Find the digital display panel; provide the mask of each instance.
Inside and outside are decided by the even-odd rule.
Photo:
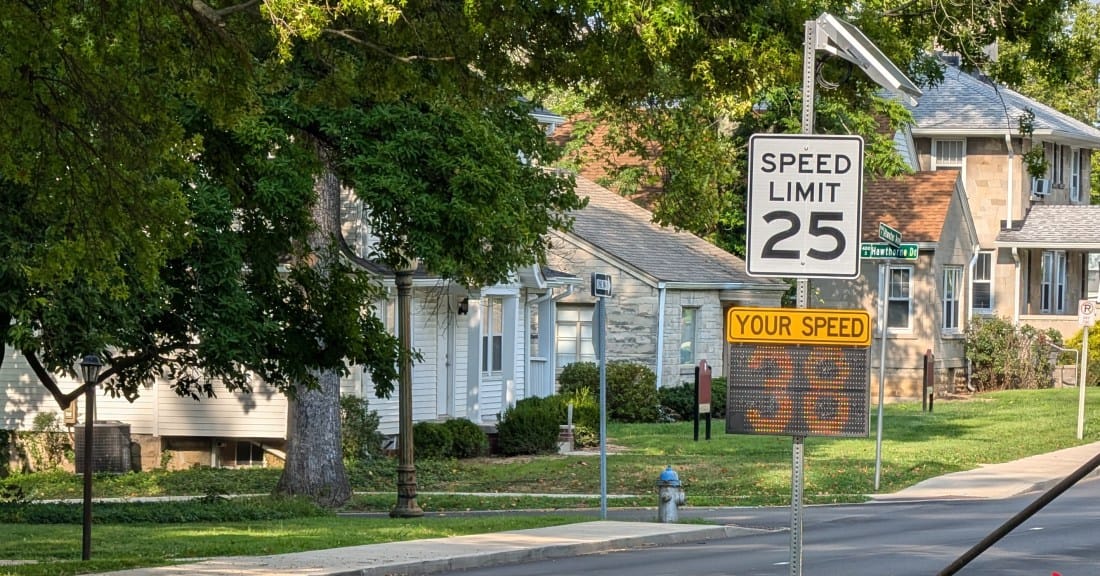
[[[869,428],[869,348],[844,346],[756,344],[730,344],[726,425],[726,433],[741,434],[841,437],[867,437]]]

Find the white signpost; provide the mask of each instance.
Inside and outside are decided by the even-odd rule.
[[[1090,300],[1079,300],[1079,323],[1083,328],[1082,349],[1079,370],[1079,401],[1077,431],[1077,439],[1083,439],[1086,390],[1086,383],[1088,359],[1089,328],[1095,325],[1096,308],[1097,304]]]
[[[799,135],[757,134],[750,138],[747,218],[747,270],[750,275],[791,277],[854,278],[859,275],[863,180],[863,139],[857,135]]]

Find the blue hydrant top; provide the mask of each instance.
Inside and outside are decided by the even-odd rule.
[[[659,483],[671,486],[680,486],[678,475],[669,465],[661,474],[659,478]]]

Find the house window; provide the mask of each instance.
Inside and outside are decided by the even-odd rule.
[[[483,310],[482,323],[482,372],[500,372],[502,368],[503,342],[503,299],[498,297],[489,297],[482,301]]]
[[[1095,300],[1100,299],[1100,253],[1089,253],[1087,256],[1087,271],[1086,290],[1088,299]]]
[[[590,306],[558,306],[556,314],[556,363],[559,368],[577,362],[597,362],[593,339],[593,316],[594,308]]]
[[[992,298],[993,272],[993,251],[983,251],[978,254],[973,266],[972,273],[971,305],[973,310],[977,312],[991,313],[993,309]]]
[[[961,301],[960,296],[962,284],[962,267],[951,266],[944,268],[942,300],[943,323],[942,327],[945,332],[958,332],[961,325]]]
[[[264,452],[261,446],[252,442],[246,441],[236,441],[235,448],[234,465],[240,467],[265,466],[264,456]]]
[[[1051,171],[1053,182],[1059,185],[1063,185],[1065,181],[1064,178],[1064,147],[1060,145],[1054,144],[1052,146],[1052,160]]]
[[[1070,168],[1070,179],[1069,188],[1070,200],[1073,202],[1080,202],[1081,194],[1081,151],[1078,149],[1073,149],[1071,153]]]
[[[912,267],[889,267],[888,274],[887,327],[897,329],[911,329],[911,297],[910,282],[912,271]]]
[[[690,307],[683,307],[681,314],[680,365],[693,365],[695,362],[695,358],[697,331],[698,308]]]
[[[933,169],[949,167],[962,167],[965,156],[965,140],[934,140],[934,162]]]
[[[1045,313],[1053,313],[1060,314],[1065,312],[1066,257],[1066,253],[1062,251],[1043,251],[1042,256],[1042,273],[1040,312]]]

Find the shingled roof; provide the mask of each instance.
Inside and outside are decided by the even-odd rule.
[[[862,240],[866,242],[878,242],[878,224],[882,222],[899,231],[906,243],[938,243],[942,232],[952,198],[956,188],[959,173],[958,169],[942,169],[935,171],[918,172],[891,178],[867,178],[864,183],[863,205]]]
[[[995,241],[998,246],[1056,249],[1100,249],[1100,205],[1047,205],[1037,204],[1032,207],[1018,227],[1001,231]]]
[[[1033,136],[1045,137],[1076,143],[1092,148],[1100,147],[1100,130],[1012,90],[973,76],[953,66],[946,66],[943,83],[934,87],[926,88],[917,106],[908,106],[916,123],[912,130],[914,135],[933,136],[938,134],[977,135],[1003,135],[1006,129],[1019,137],[1019,120],[1029,109],[1035,114]]]
[[[582,210],[576,212],[572,235],[660,282],[678,282],[698,284],[770,286],[785,290],[785,284],[776,279],[749,277],[742,259],[690,233],[652,223],[652,214],[629,200],[578,175],[576,191],[578,195],[589,199],[588,205]]]

